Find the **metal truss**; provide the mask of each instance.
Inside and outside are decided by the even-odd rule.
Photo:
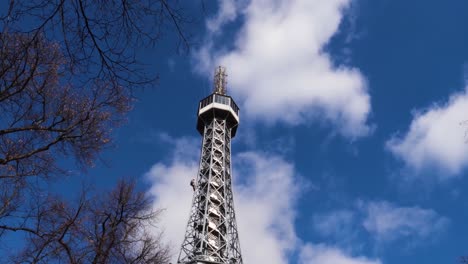
[[[188,223],[179,258],[177,263],[192,263],[243,264],[242,260],[235,216],[231,177],[231,128],[227,127],[227,120],[214,117],[211,122],[205,124],[199,170]]]

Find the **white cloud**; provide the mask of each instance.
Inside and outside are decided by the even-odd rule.
[[[299,264],[379,264],[383,263],[379,260],[372,260],[365,257],[353,257],[345,253],[341,250],[337,248],[321,245],[316,245],[308,244],[302,248],[299,260]]]
[[[468,90],[451,96],[447,103],[433,106],[424,111],[417,112],[414,116],[408,131],[402,136],[393,136],[386,144],[387,148],[396,156],[402,159],[408,167],[418,172],[428,169],[434,169],[439,170],[439,179],[447,179],[455,176],[468,166],[468,147],[466,143],[466,126],[461,125],[462,122],[468,119]]]
[[[160,219],[159,225],[164,228],[164,235],[174,254],[178,253],[185,231],[186,222],[188,221],[190,206],[193,192],[189,184],[190,180],[196,176],[198,165],[195,159],[186,159],[182,156],[175,156],[173,160],[168,164],[158,163],[152,167],[146,176],[152,185],[148,193],[155,199],[154,206],[157,209],[165,209]]]
[[[441,216],[433,210],[429,209],[425,209],[418,207],[399,207],[387,202],[370,202],[361,204],[361,208],[365,213],[365,218],[363,222],[364,228],[373,235],[376,240],[380,242],[389,242],[404,238],[414,242],[426,240],[435,237],[445,230],[450,221],[445,217]]]
[[[234,48],[230,51],[213,54],[212,37],[196,55],[197,61],[196,70],[209,74],[217,64],[227,66],[230,77],[228,85],[233,96],[241,102],[244,110],[242,115],[270,123],[281,122],[292,124],[306,123],[311,120],[324,120],[334,125],[341,134],[351,138],[367,135],[371,131],[366,119],[371,111],[370,97],[367,91],[366,80],[356,67],[334,66],[329,56],[323,49],[333,35],[337,32],[343,16],[343,10],[350,5],[351,0],[251,0],[249,4],[240,11],[246,20],[236,37]],[[220,13],[226,12],[221,9]]]
[[[406,245],[419,245],[423,243],[436,241],[447,228],[450,222],[448,218],[440,215],[435,211],[431,209],[425,209],[417,206],[409,207],[404,207],[393,204],[386,201],[375,201],[371,202],[359,200],[355,205],[354,210],[344,209],[338,209],[327,212],[314,215],[312,224],[316,233],[322,236],[333,239],[335,245],[339,245],[341,249],[347,249],[351,251],[355,251],[361,249],[363,245],[370,241],[372,245],[383,246],[388,243],[397,241],[401,244]]]
[[[350,238],[354,230],[353,226],[356,220],[356,213],[350,210],[337,210],[326,213],[314,215],[313,220],[313,224],[315,231],[323,236],[328,236],[339,237],[341,238],[346,237]]]
[[[293,164],[274,154],[254,152],[244,152],[234,156],[234,180],[235,204],[242,251],[245,263],[261,263],[280,264],[289,263],[289,256],[299,252],[300,263],[315,264],[380,264],[380,260],[353,255],[336,246],[302,242],[295,231],[296,202],[304,188],[304,182],[300,182]],[[314,220],[315,229],[325,235],[339,239],[340,235],[355,234],[348,230],[366,231],[378,242],[389,242],[401,239],[411,242],[424,241],[434,238],[446,229],[450,220],[439,215],[433,210],[416,207],[399,207],[384,201],[376,202],[367,202],[359,201],[355,211],[339,210],[316,216]],[[198,140],[189,138],[174,139],[162,133],[160,140],[173,145],[173,151],[169,155],[170,159],[153,166],[146,176],[153,183],[148,193],[155,198],[154,203],[155,208],[166,208],[160,219],[160,225],[164,230],[165,237],[173,250],[175,263],[184,234],[193,193],[189,185],[190,179],[196,176],[198,168],[198,157],[192,153],[198,151]],[[357,233],[353,241],[362,243],[362,233]],[[360,247],[347,247],[354,253]]]
[[[294,208],[295,200],[299,190],[295,180],[295,173],[294,166],[278,156],[260,153],[247,152],[236,155],[233,159],[236,165],[233,170],[235,181],[242,174],[242,182],[235,182],[235,204],[242,252],[245,263],[258,263],[283,264],[288,262],[287,255],[296,248],[297,238],[294,229],[294,222],[295,212]],[[166,135],[161,138],[175,146],[172,160],[165,163],[156,163],[146,175],[152,184],[149,194],[156,199],[154,203],[155,208],[166,208],[160,223],[165,229],[165,236],[177,254],[182,241],[187,223],[191,200],[193,193],[189,185],[190,178],[196,177],[198,162],[193,155],[188,155],[187,149],[194,149],[197,144],[188,139],[174,140]]]
[[[213,17],[207,20],[206,25],[208,30],[210,34],[215,34],[219,33],[220,28],[225,24],[234,20],[235,20],[238,14],[238,5],[239,5],[238,1],[232,0],[221,0],[223,1],[219,1],[219,10],[215,17]]]
[[[297,212],[295,206],[299,196],[308,185],[297,177],[294,165],[275,154],[259,152],[244,152],[233,156],[234,166],[233,172],[234,186],[235,206],[243,258],[245,263],[260,263],[279,264],[290,263],[289,256],[300,252],[301,263],[314,264],[376,264],[381,262],[368,260],[362,257],[353,258],[334,247],[328,247],[324,245],[303,244],[296,234],[294,223]],[[166,208],[160,219],[159,228],[164,228],[164,235],[174,252],[173,263],[175,263],[178,256],[179,248],[183,238],[186,226],[193,193],[189,185],[190,180],[197,175],[198,163],[198,157],[192,154],[198,147],[197,140],[189,138],[174,139],[166,134],[160,134],[159,139],[174,146],[168,161],[156,163],[146,175],[152,186],[148,192],[154,199],[154,208]]]
[[[287,254],[296,248],[297,238],[294,228],[295,208],[295,201],[300,191],[295,176],[294,166],[286,161],[281,157],[269,154],[250,152],[246,152],[235,156],[236,165],[234,173],[242,174],[245,178],[245,183],[237,183],[235,187],[235,198],[241,241],[245,263],[287,263]]]

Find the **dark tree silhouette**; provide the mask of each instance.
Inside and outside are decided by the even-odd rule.
[[[189,44],[183,27],[190,21],[176,1],[159,0],[153,1],[125,0],[10,0],[6,10],[0,11],[0,244],[8,244],[5,240],[8,233],[20,233],[26,236],[23,249],[15,249],[21,254],[11,254],[11,261],[15,263],[48,263],[52,262],[87,263],[168,263],[168,249],[163,246],[158,235],[148,232],[144,227],[154,224],[160,211],[152,211],[149,201],[140,193],[135,191],[133,184],[121,182],[111,194],[97,197],[89,191],[84,191],[76,204],[72,204],[44,188],[47,183],[65,175],[67,171],[58,165],[60,159],[74,160],[79,167],[84,169],[93,165],[101,151],[112,144],[112,130],[124,122],[126,113],[132,108],[132,90],[155,83],[157,76],[148,73],[138,59],[137,48],[156,45],[164,34],[177,36],[177,48],[187,49]]]
[[[134,184],[127,182],[120,182],[116,188],[109,195],[90,197],[84,191],[80,199],[73,207],[52,196],[41,198],[40,202],[30,207],[29,217],[21,224],[15,227],[7,226],[3,228],[13,231],[22,231],[27,233],[26,246],[20,253],[12,256],[10,261],[14,263],[56,263],[61,261],[71,263],[152,263],[156,264],[169,263],[169,249],[159,241],[159,234],[153,234],[145,229],[154,224],[160,211],[153,211],[151,202],[144,193],[135,191]]]
[[[20,33],[29,35],[32,44],[40,37],[57,42],[66,60],[64,74],[73,78],[74,85],[87,86],[89,81],[100,79],[111,85],[129,88],[146,84],[154,80],[155,76],[147,75],[137,59],[136,48],[148,45],[156,45],[165,33],[175,32],[178,37],[178,48],[189,48],[188,40],[183,29],[186,24],[191,21],[176,1],[160,0],[151,1],[127,0],[11,0],[8,8],[0,18],[3,33]]]

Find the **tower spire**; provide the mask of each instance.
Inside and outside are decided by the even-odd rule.
[[[226,95],[226,78],[225,68],[219,67],[215,70],[214,87],[214,92],[199,102],[197,128],[202,136],[202,148],[198,173],[196,180],[191,180],[190,185],[194,191],[190,213],[185,235],[177,263],[182,264],[243,264],[235,215],[232,185],[231,154],[231,139],[235,136],[239,122],[239,109],[233,99]]]
[[[215,71],[214,80],[214,90],[213,92],[218,94],[225,95],[226,95],[227,90],[226,87],[227,83],[227,79],[226,68],[222,66],[218,66]]]

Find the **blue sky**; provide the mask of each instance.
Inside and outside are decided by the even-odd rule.
[[[177,256],[188,216],[192,193],[188,183],[196,174],[201,139],[195,128],[197,103],[212,90],[212,73],[216,65],[226,66],[228,73],[228,91],[241,107],[241,122],[233,148],[236,205],[242,251],[246,263],[375,264],[456,263],[458,256],[468,254],[467,227],[468,145],[464,120],[468,120],[468,93],[466,89],[468,76],[468,2],[461,0],[438,1],[302,0],[227,0],[207,3],[205,18],[191,26],[195,42],[189,54],[177,55],[173,39],[167,38],[155,48],[139,51],[151,71],[160,74],[158,87],[137,92],[138,99],[126,125],[116,132],[117,146],[102,155],[108,166],[101,164],[88,172],[92,176],[99,176],[96,185],[107,189],[120,177],[134,177],[155,199],[155,207],[167,208],[161,219],[161,228],[165,229],[165,238]]]

